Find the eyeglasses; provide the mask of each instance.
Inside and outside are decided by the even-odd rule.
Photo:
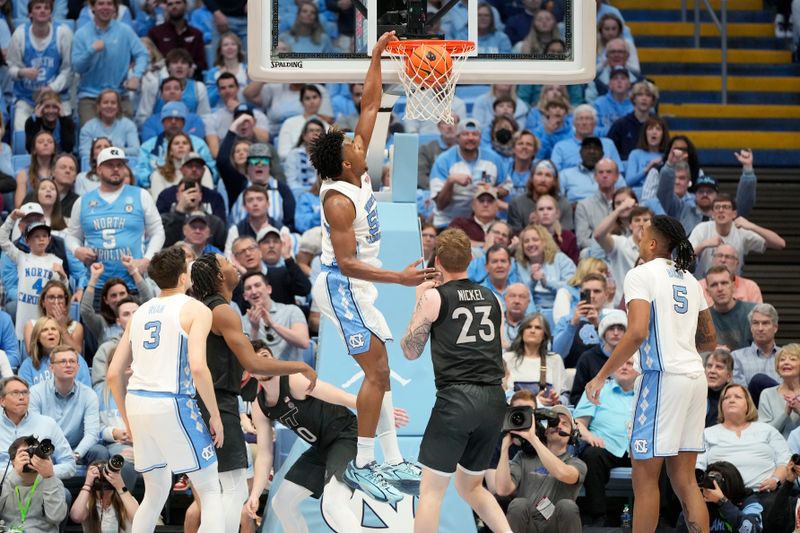
[[[733,210],[733,206],[729,204],[717,204],[713,206],[713,210],[716,211],[728,211]]]
[[[738,256],[732,255],[731,254],[715,253],[713,257],[725,260],[738,260]]]
[[[249,252],[253,252],[258,251],[258,246],[256,245],[252,245],[233,253],[237,257],[239,257]]]
[[[28,390],[16,390],[12,391],[8,391],[4,393],[4,396],[10,396],[16,398],[28,397],[30,395],[30,391]]]
[[[52,361],[51,364],[61,366],[74,366],[78,364],[77,360],[70,359],[68,360]]]
[[[66,297],[63,295],[47,295],[45,298],[46,301],[54,302],[63,301],[61,302],[66,301]]]
[[[250,165],[262,165],[266,166],[270,164],[270,158],[268,157],[248,157],[247,162]]]

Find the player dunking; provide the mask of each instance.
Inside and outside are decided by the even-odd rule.
[[[697,351],[710,351],[716,348],[716,333],[702,289],[690,272],[695,253],[680,223],[672,217],[656,216],[644,231],[639,247],[640,256],[645,263],[629,271],[625,278],[624,289],[628,311],[628,329],[610,357],[594,379],[586,385],[586,396],[596,404],[605,380],[639,349],[641,375],[637,381],[631,435],[631,452],[635,501],[632,530],[636,533],[650,533],[656,530],[659,514],[659,477],[664,461],[673,489],[681,502],[689,532],[709,532],[709,514],[694,475],[697,453],[703,451],[703,435],[707,396],[707,386],[702,358]]]
[[[501,339],[503,311],[498,300],[489,289],[469,281],[466,271],[472,258],[470,238],[460,229],[448,229],[437,237],[435,248],[436,267],[442,272],[444,284],[437,287],[434,282],[425,282],[417,288],[417,305],[401,344],[405,356],[413,360],[420,356],[430,335],[437,399],[420,445],[419,461],[423,467],[419,501],[415,521],[415,533],[438,532],[441,503],[453,472],[457,491],[493,532],[512,532],[503,512],[493,495],[481,485],[498,440],[507,404],[502,384],[504,373]]]
[[[161,289],[160,296],[143,304],[129,321],[108,370],[107,378],[117,405],[133,443],[137,471],[143,474],[145,485],[145,496],[133,521],[131,533],[152,533],[171,488],[172,473],[187,473],[202,503],[202,533],[218,533],[224,530],[224,516],[215,449],[223,445],[223,427],[216,401],[212,379],[206,363],[206,340],[212,324],[212,313],[206,306],[184,294],[187,278],[185,253],[181,247],[170,247],[155,254],[148,268],[148,275]],[[194,397],[195,390],[210,409],[210,434],[202,419]],[[128,382],[126,395],[125,370],[130,366],[133,372]]]
[[[305,382],[312,390],[316,381],[316,372],[304,362],[281,361],[270,358],[257,357],[250,342],[243,333],[240,317],[230,305],[232,294],[239,281],[239,271],[223,256],[209,253],[201,256],[192,264],[192,293],[212,311],[212,324],[207,340],[207,362],[214,384],[215,396],[226,436],[224,445],[217,450],[219,476],[225,513],[225,533],[238,533],[242,507],[247,499],[247,457],[245,439],[241,426],[238,400],[241,393],[241,382],[243,370],[269,376],[299,373],[304,374]],[[208,421],[210,414],[205,401],[201,399],[199,406],[204,420]]]
[[[322,272],[315,281],[313,295],[323,313],[335,324],[348,349],[366,375],[357,396],[358,439],[356,460],[348,465],[344,478],[351,487],[358,488],[377,500],[395,502],[403,497],[393,485],[411,487],[419,481],[419,469],[403,460],[392,421],[393,410],[385,342],[391,339],[391,333],[384,317],[373,304],[378,293],[372,282],[395,283],[414,287],[433,273],[433,269],[417,269],[421,259],[399,272],[382,269],[378,257],[381,237],[376,202],[367,172],[366,150],[371,138],[381,101],[381,55],[389,41],[397,39],[393,32],[383,34],[375,45],[364,85],[360,116],[352,140],[346,138],[342,132],[333,128],[319,137],[311,146],[311,161],[324,180],[320,192],[322,228]],[[380,467],[376,464],[374,454],[374,438],[377,430],[387,465]]]

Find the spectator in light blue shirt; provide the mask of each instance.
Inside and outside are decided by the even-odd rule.
[[[512,47],[511,42],[507,34],[496,27],[495,20],[495,14],[491,5],[485,2],[481,2],[478,6],[478,50],[479,54],[506,54],[511,53]]]
[[[9,460],[8,448],[15,439],[21,436],[34,435],[39,439],[50,438],[55,448],[52,458],[54,465],[54,472],[56,477],[62,480],[71,478],[76,473],[76,465],[72,450],[60,427],[52,418],[29,411],[30,390],[26,381],[18,376],[13,376],[2,380],[2,390],[0,390],[0,405],[3,409],[3,414],[0,420],[0,464],[6,464]]]
[[[30,391],[30,411],[53,418],[61,428],[73,452],[75,459],[78,463],[87,465],[97,461],[104,461],[110,457],[106,448],[98,442],[100,432],[98,398],[90,387],[76,381],[80,358],[76,351],[68,345],[59,345],[52,350],[50,358],[50,367],[54,379],[44,381],[32,387]]]
[[[569,138],[573,133],[572,127],[566,122],[566,118],[569,112],[569,104],[564,99],[554,99],[546,102],[545,107],[545,121],[535,128],[533,132],[540,141],[539,151],[536,155],[536,160],[549,159],[555,145],[560,141]]]
[[[11,367],[15,371],[20,366],[21,360],[19,349],[19,341],[16,335],[12,318],[6,311],[0,310],[0,348],[5,354]]]
[[[597,112],[591,105],[583,104],[576,107],[573,112],[573,118],[574,136],[560,141],[552,149],[551,159],[559,170],[574,167],[581,163],[580,149],[583,139],[597,135]],[[622,162],[616,147],[611,139],[597,136],[601,142],[604,156],[616,162],[619,168],[622,168]]]
[[[598,162],[604,158],[604,148],[601,140],[596,137],[586,137],[581,141],[580,154],[581,162],[577,166],[565,169],[560,175],[561,194],[566,196],[570,203],[574,204],[597,193],[598,185],[595,176],[595,169]],[[618,177],[614,185],[614,189],[625,186],[625,181],[617,171]],[[620,167],[614,162],[617,170]]]
[[[625,177],[627,184],[635,190],[638,196],[642,197],[642,187],[646,177],[651,169],[655,168],[663,162],[663,155],[667,150],[670,139],[669,129],[666,123],[660,116],[650,116],[641,127],[640,136],[635,149],[630,152],[625,169]]]
[[[611,468],[632,466],[628,452],[629,440],[627,429],[634,400],[634,384],[638,374],[634,367],[634,362],[632,357],[616,371],[613,378],[605,383],[599,394],[599,404],[595,405],[588,400],[584,392],[574,412],[574,416],[581,435],[581,440],[588,445],[579,455],[587,466],[587,475],[584,481],[588,509],[593,525],[603,526],[605,521],[606,504],[605,487],[609,479]]]
[[[303,0],[298,6],[297,16],[293,25],[288,31],[280,34],[279,39],[289,45],[293,53],[327,53],[335,51],[330,38],[320,20],[317,4],[309,0]]]
[[[113,146],[124,149],[127,156],[133,157],[138,155],[140,143],[137,129],[135,123],[130,119],[122,115],[120,94],[114,89],[105,89],[97,96],[97,116],[81,126],[79,138],[79,148],[80,158],[89,159],[93,139],[104,137],[110,139]]]
[[[630,98],[631,84],[627,68],[621,66],[612,70],[609,81],[608,92],[597,98],[591,105],[597,110],[598,128],[600,134],[605,135],[613,123],[620,118],[633,112],[634,108],[633,104]]]
[[[72,62],[74,71],[80,75],[77,94],[79,101],[80,123],[85,124],[95,116],[95,99],[103,89],[112,88],[125,95],[125,90],[136,91],[139,87],[139,83],[147,68],[149,61],[149,53],[130,26],[113,20],[116,8],[113,0],[89,0],[95,19],[94,24],[86,24],[75,32],[72,48]],[[126,116],[132,116],[133,110],[130,102],[126,97],[121,105]],[[135,63],[132,76],[128,79],[128,71],[131,62]]]
[[[31,341],[28,347],[30,357],[25,359],[20,366],[18,375],[33,385],[52,379],[52,373],[50,369],[50,355],[53,350],[64,342],[60,331],[60,327],[54,319],[47,317],[42,317],[35,322],[31,333]],[[88,386],[92,385],[88,367],[83,357],[78,356],[79,365],[77,377],[78,381]]]

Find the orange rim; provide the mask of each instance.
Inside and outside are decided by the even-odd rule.
[[[390,54],[398,56],[402,55],[408,56],[418,47],[422,45],[442,46],[452,55],[463,55],[475,50],[475,42],[464,40],[397,40],[388,42],[385,50]]]

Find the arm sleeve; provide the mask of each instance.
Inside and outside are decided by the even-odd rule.
[[[73,205],[73,208],[69,219],[69,223],[65,231],[65,244],[67,249],[74,254],[76,248],[83,246],[83,239],[84,237],[80,222],[81,201],[77,200]]]
[[[86,397],[84,409],[83,424],[83,437],[76,447],[75,451],[83,457],[93,445],[97,443],[100,431],[99,414],[99,403],[96,395],[92,389],[86,390],[84,388],[83,392]]]
[[[673,217],[678,217],[680,213],[682,201],[677,196],[674,191],[675,177],[674,169],[668,165],[663,165],[660,172],[660,177],[657,185],[656,196],[667,214]]]
[[[140,189],[141,197],[141,201],[144,212],[146,227],[145,233],[149,240],[144,256],[148,259],[152,259],[155,254],[162,249],[165,239],[165,234],[160,215],[150,193],[144,189]]]
[[[575,219],[575,232],[579,247],[582,249],[586,248],[592,244],[592,231],[590,227],[588,214],[585,207],[579,202],[575,210],[574,221]]]
[[[141,304],[155,297],[150,285],[148,282],[146,277],[142,276],[139,282],[136,282],[136,286],[139,293],[139,300]]]
[[[91,37],[88,33],[78,31],[73,39],[71,53],[72,67],[77,74],[85,74],[91,68],[95,52],[89,40]]]
[[[15,262],[18,262],[21,254],[20,250],[11,242],[10,237],[11,232],[15,222],[15,220],[8,216],[0,228],[0,247],[4,254],[8,255],[10,259]]]
[[[576,326],[572,324],[569,316],[566,316],[556,325],[555,332],[553,339],[553,351],[559,354],[563,359],[569,352],[570,345],[572,344],[574,336],[579,326]]]
[[[133,30],[129,28],[129,40],[131,48],[131,57],[135,63],[133,67],[133,75],[138,78],[141,78],[146,72],[149,62],[149,53]]]
[[[61,57],[61,65],[57,76],[49,84],[50,88],[59,93],[69,85],[72,79],[72,66],[71,53],[73,38],[72,31],[64,25],[60,25],[58,29],[57,40],[57,46],[59,54]]]
[[[135,157],[139,155],[140,142],[138,132],[135,123],[129,119],[125,118],[122,122],[125,133],[125,154],[130,157]]]
[[[4,350],[0,350],[0,377],[5,378],[14,375],[14,372],[12,368],[9,360]]]
[[[45,479],[40,482],[39,487],[41,491],[43,502],[43,509],[44,517],[55,529],[66,518],[67,512],[67,507],[64,490],[64,486],[61,480],[55,476]]]
[[[196,81],[195,86],[197,98],[197,103],[196,114],[200,116],[207,115],[211,113],[211,108],[209,102],[208,92],[206,87],[204,83],[200,81]]]
[[[784,410],[780,409],[778,404],[783,400],[779,396],[777,397],[770,391],[765,390],[762,393],[758,408],[758,420],[770,425],[779,431],[781,431],[788,418]]]
[[[624,284],[624,291],[626,303],[630,303],[631,301],[636,299],[643,300],[648,302],[652,302],[651,283],[647,278],[642,269],[631,269],[625,277]]]
[[[83,294],[80,304],[80,313],[83,324],[100,343],[103,332],[106,326],[104,318],[94,310],[93,303],[96,288],[87,287]]]
[[[743,171],[737,186],[736,198],[737,214],[745,217],[749,216],[756,202],[757,179],[754,171]]]
[[[293,294],[300,296],[307,296],[311,290],[311,283],[309,278],[296,263],[295,260],[291,258],[285,261],[286,268]]]
[[[568,256],[561,252],[557,252],[555,259],[555,263],[558,269],[558,279],[546,279],[547,288],[554,292],[555,292],[559,289],[567,287],[567,280],[569,279],[575,274],[576,266]]]
[[[11,39],[7,52],[6,60],[9,68],[8,69],[9,75],[13,80],[17,80],[20,78],[19,73],[20,70],[25,67],[23,59],[25,34],[24,36],[24,28],[20,27],[13,33]]]
[[[774,458],[776,465],[785,465],[790,460],[791,454],[786,439],[776,429],[769,425],[768,430],[768,438],[770,446],[774,453]]]
[[[232,205],[246,186],[247,180],[232,164],[230,159],[232,150],[236,139],[236,134],[232,132],[228,131],[225,136],[219,149],[216,160],[217,169],[227,191],[229,202]]]
[[[4,312],[0,312],[0,335],[2,346],[11,367],[15,370],[20,366],[21,362],[19,351],[19,342],[16,336],[15,329],[12,321],[10,315]]]

